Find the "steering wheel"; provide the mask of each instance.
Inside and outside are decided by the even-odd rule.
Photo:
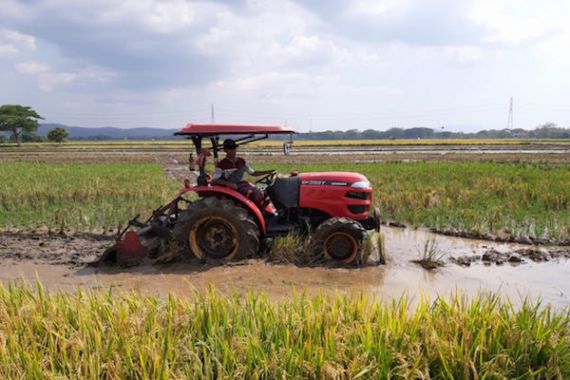
[[[275,170],[271,170],[273,171],[265,175],[256,181],[255,184],[264,184],[268,186],[272,184],[277,174],[277,171]]]

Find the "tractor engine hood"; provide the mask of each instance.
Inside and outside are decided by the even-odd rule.
[[[313,172],[311,173],[303,173],[299,175],[302,186],[333,186],[350,187],[364,189],[370,189],[371,187],[370,183],[366,177],[362,174],[350,172]]]

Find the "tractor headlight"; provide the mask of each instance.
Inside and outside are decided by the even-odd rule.
[[[367,189],[371,187],[370,182],[366,180],[362,181],[358,181],[350,185],[350,187],[355,188],[363,189]]]

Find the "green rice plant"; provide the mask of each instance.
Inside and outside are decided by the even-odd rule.
[[[377,257],[377,263],[382,265],[386,265],[386,255],[384,243],[384,237],[382,233],[378,232],[374,232],[367,234],[363,242],[362,247],[361,264],[365,265],[370,262],[371,257]]]
[[[268,260],[275,263],[296,264],[301,265],[310,263],[312,255],[311,254],[311,250],[310,237],[299,232],[292,232],[286,235],[275,237],[268,252]]]
[[[445,266],[445,260],[444,262],[445,253],[440,250],[437,241],[435,237],[430,237],[424,241],[423,249],[418,249],[419,259],[411,261],[418,264],[424,268],[430,270],[435,269],[439,267]]]
[[[380,264],[385,265],[387,261],[387,256],[385,246],[385,238],[383,233],[379,232],[375,235],[376,239],[376,243],[379,261]]]
[[[331,297],[296,295],[279,303],[271,303],[264,294],[226,297],[213,290],[204,293],[190,292],[188,298],[170,296],[163,298],[137,293],[115,293],[111,291],[76,291],[72,294],[48,292],[39,284],[35,286],[9,284],[0,288],[0,379],[103,378],[155,379],[188,378],[195,379],[416,378],[461,379],[472,378],[545,379],[570,377],[570,310],[556,311],[549,306],[527,300],[516,306],[492,294],[481,294],[469,300],[459,294],[433,302],[423,297],[413,308],[405,297],[386,303],[379,303],[365,295]]]
[[[4,163],[0,167],[0,226],[8,227],[29,228],[47,227],[53,230],[76,230],[113,229],[126,222],[137,214],[147,215],[160,205],[174,197],[181,185],[165,177],[160,166],[155,164],[49,164],[27,163]]]
[[[367,233],[362,243],[362,252],[360,257],[361,263],[359,264],[364,264],[368,263],[370,259],[376,252],[373,235],[372,233]]]

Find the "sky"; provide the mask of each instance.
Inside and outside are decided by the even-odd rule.
[[[514,128],[532,129],[549,121],[570,128],[570,0],[313,0],[303,1],[221,0],[201,1],[179,0],[0,0],[0,104],[21,104],[33,107],[48,122],[87,127],[145,127],[178,128],[190,122],[211,122],[224,123],[286,124],[300,132],[331,130],[427,127],[439,130],[470,131],[507,128],[510,97],[514,99]]]

